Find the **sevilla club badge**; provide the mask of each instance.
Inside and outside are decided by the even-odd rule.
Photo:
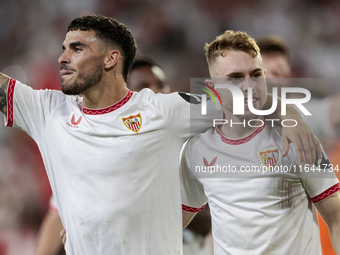
[[[140,113],[139,113],[136,115],[130,116],[126,118],[122,118],[124,125],[130,130],[136,133],[138,133],[141,127],[142,123],[142,118]]]
[[[278,159],[279,152],[277,147],[276,149],[272,150],[269,149],[265,151],[259,151],[259,153],[262,163],[268,167],[269,169],[270,167],[272,168],[276,166]]]

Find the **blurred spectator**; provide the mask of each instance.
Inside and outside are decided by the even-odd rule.
[[[136,59],[131,68],[131,71],[128,79],[127,84],[130,90],[135,91],[139,91],[145,88],[149,88],[156,93],[170,93],[171,91],[170,87],[166,83],[166,77],[163,71],[153,59],[146,57],[142,57]]]
[[[290,53],[288,48],[279,37],[272,36],[270,37],[264,37],[257,40],[257,43],[260,49],[266,74],[269,93],[272,87],[278,87],[279,92],[281,87],[291,87],[295,86],[299,87],[303,87],[309,90],[312,95],[312,99],[308,102],[304,104],[305,108],[313,115],[309,116],[302,114],[302,116],[306,122],[311,128],[314,133],[321,141],[326,150],[331,146],[327,142],[329,138],[333,139],[336,134],[335,128],[340,125],[340,93],[332,97],[328,96],[320,99],[316,98],[321,96],[314,96],[321,93],[319,89],[315,89],[315,84],[322,86],[319,82],[315,83],[313,79],[292,79],[292,69],[290,65],[291,59]],[[301,97],[301,93],[290,93],[286,95],[289,98],[297,98]],[[326,78],[325,80],[320,82],[326,82]]]

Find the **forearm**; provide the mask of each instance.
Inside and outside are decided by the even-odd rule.
[[[301,123],[303,120],[300,113],[293,107],[290,105],[286,105],[286,115],[281,115],[281,99],[282,98],[278,97],[277,102],[277,106],[275,111],[270,115],[269,116],[270,119],[279,119],[282,121],[288,119],[292,119],[297,121],[297,123]],[[264,109],[268,109],[271,108],[273,99],[272,96],[272,94],[269,94],[268,93],[266,102],[264,106]]]
[[[50,210],[46,216],[45,217],[41,227],[39,233],[35,250],[34,255],[45,255],[49,254],[51,255],[55,254],[59,251],[60,251],[63,245],[62,244],[60,237],[60,232],[63,228],[58,212]]]
[[[340,197],[339,192],[336,192],[324,200],[319,203],[316,204],[316,207],[322,217],[326,223],[328,227],[333,247],[337,254],[340,255]]]
[[[286,106],[286,115],[281,115],[281,99],[278,98],[278,102],[277,107],[274,113],[268,116],[268,120],[280,120],[283,127],[282,130],[282,140],[283,144],[282,149],[282,157],[284,157],[288,154],[289,150],[289,144],[291,141],[294,145],[298,158],[300,165],[309,164],[313,164],[316,160],[316,154],[318,158],[322,158],[322,151],[319,142],[314,135],[307,124],[303,120],[299,112],[291,106]],[[264,107],[266,109],[270,109],[272,106],[272,95],[268,95],[266,103]]]
[[[333,223],[329,228],[330,235],[334,250],[335,250],[336,254],[340,255],[340,221],[336,223]]]
[[[7,94],[8,84],[10,79],[8,76],[1,73],[0,74],[0,111],[4,113],[5,114],[7,114]]]

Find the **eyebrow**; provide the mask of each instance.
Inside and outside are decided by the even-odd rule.
[[[241,76],[245,74],[241,72],[240,72],[233,72],[226,75],[227,77],[238,76],[236,75]],[[249,73],[252,74],[253,74],[259,71],[263,71],[265,69],[259,68],[257,68],[253,70]]]
[[[87,46],[85,44],[79,41],[74,41],[76,42],[71,42],[69,45],[70,48],[73,48],[79,46]],[[64,45],[62,45],[62,50],[65,50],[66,49]]]

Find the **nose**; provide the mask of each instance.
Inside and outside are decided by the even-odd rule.
[[[67,50],[65,50],[61,55],[58,60],[58,63],[61,64],[66,64],[70,63],[69,56],[68,58]]]
[[[244,78],[244,79],[240,85],[240,89],[245,93],[247,93],[248,88],[252,88],[253,90],[253,83],[250,77],[248,77]]]

